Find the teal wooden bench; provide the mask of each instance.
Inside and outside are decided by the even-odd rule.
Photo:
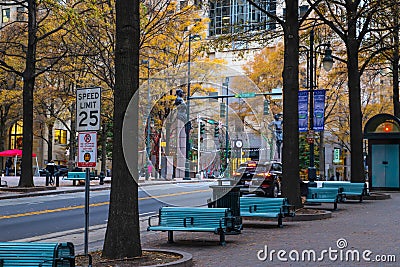
[[[278,218],[278,227],[282,227],[283,225],[282,221],[283,217],[288,216],[292,217],[295,216],[294,206],[288,204],[286,198],[272,198],[250,197],[240,197],[240,215],[243,217],[251,217],[274,218]]]
[[[72,243],[53,243],[31,242],[0,242],[0,267],[10,267],[27,266],[31,267],[35,266],[44,267],[74,267],[75,265],[74,247]]]
[[[86,177],[86,173],[84,172],[68,172],[67,177],[64,177],[63,180],[71,180],[73,181],[73,185],[76,185],[76,181],[85,180]]]
[[[333,203],[334,205],[334,210],[338,209],[337,208],[337,204],[339,200],[339,191],[337,188],[309,187],[305,205],[313,203]]]
[[[323,182],[322,185],[323,188],[335,188],[339,189],[340,195],[341,193],[340,201],[344,201],[346,200],[346,196],[358,196],[359,198],[359,202],[362,202],[364,194],[365,196],[366,194],[366,184],[364,183],[355,183],[347,182],[333,181],[331,182]]]
[[[151,220],[154,216],[149,217],[148,222],[149,225],[147,229],[149,231],[168,231],[168,243],[173,243],[173,232],[176,231],[203,232],[211,232],[220,236],[219,244],[224,246],[226,244],[225,239],[225,235],[228,234],[240,233],[241,228],[235,225],[235,218],[229,209],[225,208],[213,208],[191,207],[164,207],[160,208],[158,217],[159,221],[158,225],[151,225]]]

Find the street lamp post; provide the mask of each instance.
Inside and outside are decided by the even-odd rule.
[[[318,45],[314,50],[314,32],[313,28],[310,32],[310,43],[309,70],[309,85],[310,101],[309,106],[310,104],[309,111],[309,127],[310,131],[309,131],[313,136],[314,117],[314,75],[316,68],[314,65],[314,53],[319,47],[326,46],[325,53],[324,57],[322,61],[323,62],[323,66],[326,71],[330,71],[333,65],[332,51],[330,48],[330,43]],[[309,143],[309,159],[308,178],[309,182],[315,186],[316,174],[315,162],[314,149],[314,136],[311,137]]]
[[[185,152],[185,169],[184,180],[191,180],[190,175],[190,163],[189,159],[190,149],[190,131],[191,127],[190,120],[190,110],[191,80],[190,76],[191,58],[191,41],[194,40],[200,39],[200,35],[195,35],[189,34],[188,47],[188,76],[187,87],[186,108],[186,121],[185,126],[186,140],[185,145],[186,143]]]
[[[229,156],[229,150],[228,152],[229,146],[229,139],[228,132],[229,130],[228,125],[229,121],[228,117],[229,109],[229,98],[226,98],[226,102],[225,121],[226,126],[225,141],[225,171],[226,175],[225,176],[226,178],[230,178],[230,172],[228,156]],[[226,95],[228,95],[229,87],[229,77],[226,77],[225,79],[225,83],[223,83],[226,89]]]
[[[148,180],[149,178],[149,174],[148,167],[150,159],[150,154],[151,148],[150,138],[151,134],[150,123],[151,115],[150,117],[151,110],[150,103],[151,99],[150,90],[150,60],[142,60],[142,64],[147,64],[147,84],[148,90],[147,94],[148,102],[147,111],[148,115],[147,120],[146,142],[146,154],[145,173],[145,179]]]

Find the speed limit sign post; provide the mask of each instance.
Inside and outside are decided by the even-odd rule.
[[[80,132],[83,131],[96,131],[100,130],[100,122],[101,100],[101,87],[95,87],[93,88],[83,88],[77,89],[76,96],[76,131]]]
[[[84,251],[85,255],[88,255],[89,226],[89,215],[90,173],[90,167],[95,167],[97,158],[97,131],[100,130],[101,95],[101,87],[95,87],[93,88],[81,88],[76,90],[76,131],[79,132],[78,141],[78,167],[86,167],[85,188],[85,220]]]

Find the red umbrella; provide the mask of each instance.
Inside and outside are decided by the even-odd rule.
[[[7,150],[0,152],[0,156],[5,157],[13,157],[17,156],[21,157],[22,155],[22,150],[17,149],[13,149],[11,150]],[[32,157],[36,157],[36,154],[34,153],[32,153]]]

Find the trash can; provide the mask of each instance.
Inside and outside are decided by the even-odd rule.
[[[102,185],[104,184],[104,179],[105,177],[104,172],[100,172],[99,177],[99,184]]]
[[[235,227],[239,232],[242,228],[242,219],[240,215],[240,187],[236,185],[236,181],[232,179],[218,179],[218,185],[211,185],[210,187],[213,191],[212,199],[209,201],[208,206],[210,208],[228,208],[231,210],[232,214],[235,218]]]
[[[300,180],[300,194],[301,196],[305,196],[305,198],[308,194],[308,183],[303,182],[305,181]]]

